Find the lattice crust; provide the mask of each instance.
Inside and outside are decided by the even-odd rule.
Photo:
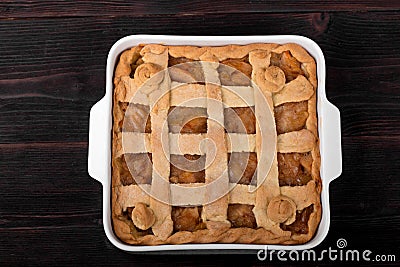
[[[191,243],[214,243],[298,244],[307,242],[315,233],[321,217],[320,195],[321,191],[319,146],[316,109],[316,65],[314,59],[298,44],[252,44],[243,46],[233,45],[217,47],[167,46],[152,44],[138,46],[122,53],[115,71],[114,84],[112,167],[112,215],[114,231],[121,240],[129,244],[146,245]],[[220,190],[232,189],[227,195],[207,205],[201,205],[217,192],[204,191],[190,203],[194,208],[174,207],[153,199],[145,191],[167,200],[179,198],[179,194],[170,185],[179,181],[183,186],[192,187],[213,182],[222,175],[218,181]],[[247,112],[250,106],[258,119],[263,116],[263,97],[269,102],[271,110],[275,115],[277,134],[276,152],[269,172],[265,171],[266,165],[257,161],[268,144],[262,140],[260,132],[266,126],[257,122],[253,125]],[[185,158],[206,160],[211,147],[208,142],[202,147],[192,144],[199,144],[208,138],[216,142],[216,160],[201,173],[194,175],[170,166],[169,160],[178,161]],[[197,125],[205,123],[199,132],[189,122],[185,131],[176,132],[175,125],[186,112],[206,114],[208,119],[197,121]],[[239,184],[232,184],[235,174],[235,160],[240,160],[240,153],[250,153],[253,166],[246,169],[248,177],[240,179]],[[230,129],[227,123],[231,116],[218,101],[233,109],[249,125],[244,130]],[[136,95],[134,103],[129,103],[142,84],[169,66],[173,66],[170,70],[157,77],[147,95]],[[238,74],[211,63],[218,62],[234,68],[248,76],[261,90],[256,90],[247,82],[240,83]],[[175,106],[181,107],[178,114],[169,121],[170,129],[161,127]],[[129,172],[125,159],[133,160],[135,165]],[[149,115],[145,128],[139,128],[135,126],[140,120],[142,124]],[[161,101],[153,104],[153,100],[161,94],[165,94]],[[196,62],[188,67],[178,65],[186,62]],[[246,181],[253,176],[257,179],[251,185]],[[127,128],[122,127],[125,114]],[[160,150],[162,140],[165,151]],[[205,81],[198,83],[192,82],[200,79]],[[195,101],[187,101],[194,98],[200,98]],[[269,173],[263,178],[262,173]],[[224,172],[229,167],[230,171]]]

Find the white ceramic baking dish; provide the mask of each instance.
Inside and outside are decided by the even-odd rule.
[[[122,38],[113,45],[108,55],[106,71],[106,95],[93,106],[90,112],[88,164],[89,175],[103,184],[103,219],[104,229],[109,240],[117,247],[123,250],[133,252],[158,251],[175,251],[187,250],[208,253],[217,250],[256,250],[265,249],[265,245],[241,244],[189,244],[175,245],[141,246],[128,245],[120,241],[115,235],[112,228],[110,195],[111,183],[111,140],[112,118],[113,75],[116,62],[121,52],[138,44],[157,43],[172,45],[217,46],[232,44],[243,45],[253,43],[297,43],[306,49],[316,60],[318,81],[317,102],[318,124],[320,141],[322,192],[321,196],[322,206],[322,218],[318,230],[313,239],[305,244],[288,246],[280,245],[268,245],[268,249],[281,250],[297,250],[310,249],[321,243],[328,233],[330,222],[329,193],[329,183],[340,175],[342,170],[340,123],[340,114],[338,109],[327,100],[325,92],[325,59],[319,46],[313,41],[305,37],[289,35],[271,36],[178,36],[156,35],[133,35]]]

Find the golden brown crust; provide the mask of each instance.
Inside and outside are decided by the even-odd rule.
[[[131,72],[131,65],[135,59],[139,57],[142,46],[137,46],[125,51],[121,54],[119,62],[117,65],[114,75],[114,84],[118,84],[119,81],[121,77],[125,76],[129,76]]]
[[[150,245],[196,243],[299,244],[309,241],[315,233],[321,217],[320,192],[321,194],[320,162],[316,107],[316,95],[317,81],[315,60],[298,44],[268,44],[232,45],[216,47],[170,46],[153,44],[135,47],[122,53],[114,75],[114,93],[112,145],[112,217],[114,232],[124,242],[134,245]],[[222,100],[228,107],[242,107],[255,106],[255,112],[261,112],[260,101],[252,87],[244,86],[221,87],[216,69],[209,64],[204,72],[205,80],[214,84],[201,84],[181,85],[170,81],[167,71],[160,77],[153,89],[164,91],[167,95],[150,110],[152,133],[122,132],[121,126],[125,113],[120,104],[130,102],[132,97],[147,80],[168,67],[169,57],[190,59],[197,61],[220,62],[226,60],[247,58],[252,67],[251,78],[260,89],[263,97],[269,102],[271,110],[276,106],[285,103],[307,101],[308,115],[304,128],[298,131],[286,132],[277,136],[276,153],[310,153],[312,158],[311,173],[311,180],[304,186],[279,186],[277,155],[273,160],[272,166],[266,177],[257,176],[257,182],[263,180],[256,192],[248,193],[256,186],[230,184],[227,175],[223,180],[222,187],[233,187],[229,194],[213,203],[203,207],[201,216],[206,228],[191,232],[187,231],[173,232],[173,222],[171,218],[171,206],[151,198],[146,192],[151,192],[167,199],[174,198],[173,194],[160,179],[169,180],[169,167],[168,158],[160,152],[161,132],[168,133],[170,150],[166,154],[205,154],[200,148],[190,144],[198,144],[207,137],[216,141],[218,154],[216,162],[206,170],[206,183],[218,178],[227,165],[226,153],[237,152],[256,152],[259,156],[263,150],[259,126],[254,134],[225,133],[221,125],[224,125],[222,107],[213,105],[205,100],[187,102],[182,106],[209,108],[208,113],[215,121],[208,120],[208,130],[206,134],[173,134],[161,126],[166,118],[169,106],[177,106],[194,97]],[[124,153],[146,153],[153,152],[153,167],[158,171],[153,173],[153,185],[122,185],[119,165]],[[227,210],[230,203],[249,205],[254,205],[253,211],[258,228],[231,228],[231,224],[227,219]],[[279,54],[288,51],[294,58],[301,63],[302,75],[289,82],[285,78],[285,74],[278,66],[270,66],[271,52]],[[299,212],[313,205],[307,224],[307,233],[299,233],[282,230],[280,224],[293,224],[295,211]],[[137,98],[138,104],[151,105],[151,97]],[[128,209],[132,214],[128,216]]]

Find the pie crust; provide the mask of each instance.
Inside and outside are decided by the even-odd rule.
[[[314,59],[299,45],[290,43],[281,45],[260,43],[240,46],[232,45],[217,47],[170,46],[155,44],[140,45],[122,52],[114,74],[113,128],[112,133],[112,219],[114,232],[124,242],[134,245],[148,245],[198,243],[293,244],[301,244],[310,240],[316,231],[321,218],[321,188],[319,142],[317,127],[316,100],[316,65]],[[254,115],[262,104],[252,88],[256,84],[273,112],[277,139],[272,164],[266,176],[260,178],[260,168],[266,168],[257,158],[263,149],[259,127]],[[177,184],[189,187],[212,182],[222,177],[221,188],[230,192],[209,204],[202,205],[201,201],[210,197],[207,192],[188,206],[173,206],[150,196],[146,191],[169,200],[172,196],[169,185]],[[149,79],[155,80],[151,91],[164,96],[155,103],[145,97],[137,103],[130,103],[132,98]],[[203,147],[193,144],[201,144],[207,137],[215,141],[215,159],[209,166],[204,159],[210,148],[207,144]],[[203,169],[194,173],[181,170],[173,164],[193,160]],[[243,121],[242,129],[231,123],[230,116],[237,116]],[[226,110],[223,105],[210,105],[212,99],[233,109]],[[229,191],[233,179],[237,185]],[[205,62],[214,66],[206,69]],[[252,177],[257,177],[256,184],[252,183]],[[239,75],[249,77],[250,83]],[[167,140],[162,139],[163,134],[168,136]],[[249,188],[257,189],[249,194]],[[127,161],[135,163],[128,167]],[[206,80],[214,83],[198,82]]]

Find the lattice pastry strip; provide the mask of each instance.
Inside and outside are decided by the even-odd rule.
[[[281,153],[289,153],[296,152],[300,153],[309,152],[314,148],[316,142],[316,138],[310,131],[303,129],[304,130],[290,132],[279,135],[277,141],[277,151]],[[199,144],[207,138],[205,134],[177,134],[169,133],[170,153],[179,155],[190,154],[203,155],[204,153],[200,146],[192,145],[195,144]],[[151,146],[150,134],[146,133],[126,132],[116,134],[118,139],[122,139],[124,135],[125,141],[124,153],[152,153]],[[237,152],[256,152],[256,135],[252,134],[246,134],[226,133],[227,151],[228,153]],[[120,155],[121,148],[116,155]]]
[[[169,167],[169,153],[168,126],[164,123],[167,120],[169,107],[169,98],[170,82],[168,72],[163,72],[162,81],[154,86],[158,87],[148,95],[151,109],[150,113],[151,123],[151,145],[153,157],[153,170],[150,194],[157,197],[157,199],[151,197],[149,205],[154,214],[157,219],[152,227],[153,234],[161,239],[166,239],[172,234],[173,224],[171,217],[171,206],[162,202],[168,202],[170,198],[169,181],[170,170]],[[168,48],[157,45],[148,45],[143,48],[141,52],[143,58],[144,64],[152,64],[161,67],[161,69],[166,69],[168,65]],[[163,149],[158,148],[163,147]]]
[[[277,223],[270,219],[267,213],[267,209],[271,200],[280,195],[279,184],[277,180],[278,169],[277,164],[276,155],[272,162],[272,164],[266,177],[262,177],[267,172],[257,172],[258,177],[257,178],[259,189],[258,187],[256,198],[256,204],[253,210],[257,221],[257,225],[262,227],[275,233],[282,236],[290,236],[290,233],[284,233]],[[262,110],[263,98],[269,103],[269,108],[272,109],[272,95],[269,91],[262,87],[259,87],[259,90],[255,96],[256,101],[255,112],[258,117],[262,117],[262,114],[266,112]],[[258,71],[258,66],[262,66],[263,57],[266,53],[263,51],[257,51],[255,52],[250,52],[249,57],[249,62],[253,65],[252,78],[254,81],[255,75]],[[266,125],[258,123],[256,138],[256,150],[260,156],[266,149],[267,144],[266,140],[263,140],[260,127],[266,127]],[[259,164],[258,168],[262,168],[266,166]],[[271,125],[275,125],[274,121]]]
[[[215,183],[217,186],[209,186],[206,195],[206,201],[211,203],[203,207],[202,218],[207,224],[207,228],[211,229],[225,227],[230,227],[230,223],[227,219],[228,196],[216,197],[223,195],[223,192],[227,192],[229,187],[229,180],[227,170],[228,165],[227,160],[227,149],[225,143],[225,134],[222,97],[221,88],[217,70],[216,69],[218,65],[210,62],[202,62],[206,82],[207,102],[207,111],[208,117],[207,124],[207,137],[211,142],[206,142],[207,150],[206,158],[212,157],[210,164],[205,171],[206,179],[206,183]],[[210,153],[212,150],[215,154]]]
[[[311,152],[313,160],[311,174],[313,179],[307,185],[293,188],[289,187],[279,187],[279,193],[276,197],[288,204],[287,196],[291,199],[296,198],[297,194],[289,193],[290,192],[298,192],[298,195],[303,194],[304,199],[308,201],[306,206],[298,200],[290,204],[298,210],[302,210],[311,205],[314,205],[314,211],[309,218],[308,225],[310,229],[307,236],[301,235],[292,237],[293,239],[301,241],[310,239],[313,232],[317,224],[314,222],[320,218],[320,201],[317,193],[320,189],[319,180],[319,174],[314,170],[319,167],[319,158],[316,147],[317,138],[315,102],[316,88],[316,80],[314,76],[309,73],[315,73],[315,64],[313,60],[299,45],[290,44],[284,45],[272,50],[273,53],[284,53],[288,51],[301,63],[304,68],[301,74],[294,79],[286,83],[284,79],[285,75],[284,71],[278,67],[271,66],[271,54],[266,54],[258,52],[250,52],[250,59],[255,67],[253,70],[253,78],[262,90],[264,92],[269,92],[272,97],[273,106],[278,106],[285,103],[307,101],[309,115],[307,119],[305,129],[288,132],[278,135],[277,148],[277,153],[298,153]],[[275,162],[270,172],[274,176],[275,186],[278,179],[278,169]],[[306,78],[307,74],[310,78]],[[303,188],[307,189],[305,192]]]

